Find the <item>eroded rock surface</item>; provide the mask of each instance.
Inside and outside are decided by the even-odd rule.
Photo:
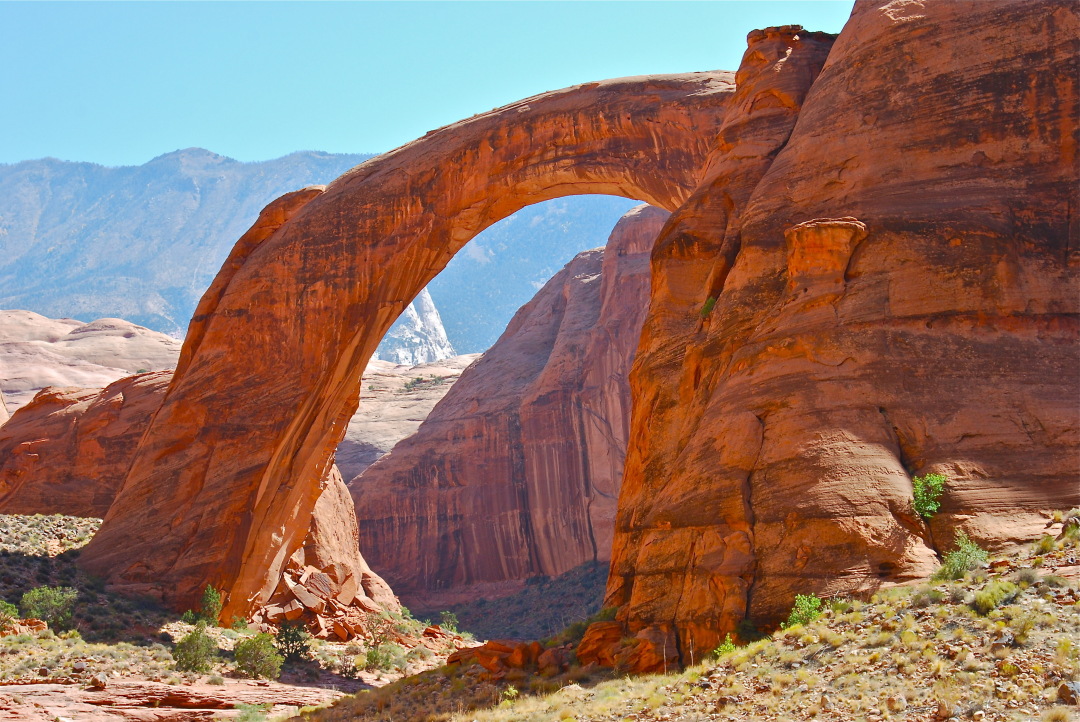
[[[39,391],[49,386],[61,387],[100,388],[131,374],[175,368],[182,341],[121,319],[105,318],[88,323],[70,319],[52,319],[26,310],[1,310],[0,315],[0,388],[11,412],[30,402]]]
[[[168,396],[142,440],[123,489],[79,562],[89,571],[106,576],[115,586],[157,591],[179,609],[190,606],[205,583],[233,590],[223,614],[242,614],[270,599],[291,554],[302,545],[321,480],[329,473],[332,454],[356,408],[362,370],[395,317],[465,243],[484,228],[528,204],[570,194],[603,193],[636,198],[670,210],[680,205],[699,181],[699,172],[732,90],[730,73],[712,72],[603,81],[540,95],[444,128],[355,168],[327,187],[306,189],[274,201],[240,240],[196,310]],[[168,522],[146,525],[147,514]]]
[[[1065,3],[885,2],[863,0],[822,64],[828,41],[791,28],[752,33],[731,109],[709,163],[716,177],[675,214],[654,255],[652,303],[632,377],[634,417],[607,597],[631,631],[675,626],[680,650],[708,651],[744,617],[769,625],[784,617],[796,593],[847,592],[929,574],[958,526],[993,548],[1039,535],[1046,511],[1080,502],[1077,468],[1079,367],[1077,363],[1077,171],[1077,16]],[[950,478],[941,511],[928,526],[913,513],[911,475],[938,471]]]
[[[498,342],[462,376],[415,433],[350,484],[360,522],[362,550],[409,607],[431,609],[478,596],[499,596],[512,592],[531,576],[555,576],[588,561],[609,559],[616,503],[628,433],[630,403],[628,373],[646,308],[649,252],[668,212],[641,205],[626,215],[613,230],[606,249],[580,253],[520,310]]]

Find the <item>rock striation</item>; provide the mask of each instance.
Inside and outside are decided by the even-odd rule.
[[[649,284],[649,251],[669,213],[641,205],[627,213],[612,232],[606,248],[580,253],[521,308],[499,341],[459,379],[414,434],[349,484],[356,506],[365,556],[410,607],[435,608],[480,595],[506,595],[535,575],[555,576],[588,561],[608,561],[629,423],[630,403],[628,373],[644,317]]]
[[[59,514],[104,518],[121,487],[140,438],[163,400],[172,376],[169,370],[122,378],[104,389],[46,388],[0,429],[0,510],[8,514]],[[368,616],[400,608],[395,596],[383,580],[371,571],[359,552],[357,524],[349,493],[335,465],[326,479],[312,515],[303,545],[292,556],[269,606],[252,611],[256,622],[281,622],[287,609],[290,619],[305,619],[318,636],[346,639],[364,632]]]
[[[9,423],[0,428],[0,510],[7,514],[64,514],[73,516],[103,518],[123,483],[135,449],[152,415],[159,407],[171,377],[171,371],[158,371],[120,379],[103,389],[50,387],[38,393],[31,402],[14,413]]]
[[[633,634],[651,629],[699,656],[745,619],[767,626],[782,618],[797,593],[844,593],[927,575],[960,527],[984,545],[999,547],[1040,534],[1046,511],[1080,502],[1077,336],[1077,165],[1078,17],[1063,2],[1005,4],[859,1],[836,43],[793,27],[751,32],[731,107],[709,160],[711,180],[675,213],[653,252],[653,295],[632,377],[634,416],[606,601]],[[911,475],[937,471],[949,477],[941,512],[927,525],[913,511]]]
[[[243,238],[200,304],[166,398],[141,441],[120,494],[80,562],[121,588],[156,592],[183,608],[206,582],[232,590],[227,616],[266,603],[304,539],[336,445],[356,407],[361,371],[393,319],[479,230],[525,205],[571,193],[628,195],[673,212],[653,250],[651,301],[631,379],[633,409],[607,597],[634,643],[632,668],[643,670],[710,649],[742,620],[775,623],[797,592],[848,592],[924,575],[958,526],[983,543],[1000,546],[1036,534],[1046,510],[1080,504],[1076,453],[1080,446],[1078,336],[1077,172],[1080,22],[1071,4],[1055,0],[1008,3],[859,0],[838,39],[792,26],[754,31],[737,76],[713,73],[603,81],[532,98],[447,127],[354,169],[326,188],[295,193],[271,204]],[[940,514],[925,525],[911,507],[911,474],[939,470],[951,479]]]
[[[224,615],[244,614],[270,599],[292,553],[302,544],[321,481],[329,473],[333,452],[357,406],[363,368],[391,323],[460,248],[484,228],[528,204],[572,194],[603,193],[636,198],[669,210],[679,206],[693,189],[732,90],[731,73],[713,72],[602,81],[544,94],[462,121],[358,166],[325,189],[315,187],[284,196],[268,206],[235,247],[195,312],[167,398],[143,437],[123,487],[98,532],[80,557],[80,564],[122,589],[157,591],[178,609],[190,606],[205,583],[232,590]],[[162,524],[146,524],[147,515],[162,519]]]

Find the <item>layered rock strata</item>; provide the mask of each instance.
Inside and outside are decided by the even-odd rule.
[[[117,495],[141,437],[165,395],[171,376],[169,370],[124,378],[103,389],[48,388],[38,393],[31,403],[17,411],[0,430],[0,510],[8,514],[58,513],[84,517],[104,517]],[[310,520],[303,545],[293,553],[268,607],[252,610],[255,622],[279,622],[286,618],[306,620],[318,636],[346,639],[366,632],[369,615],[400,609],[391,588],[369,568],[359,551],[357,525],[349,493],[335,465],[324,483]]]
[[[959,527],[993,548],[1040,534],[1047,511],[1080,502],[1077,336],[1077,125],[1077,15],[1065,3],[887,2],[862,0],[823,63],[828,40],[785,27],[751,34],[732,105],[708,164],[714,179],[673,216],[653,255],[653,298],[632,377],[634,415],[607,597],[631,633],[653,630],[685,653],[709,650],[744,618],[769,625],[784,617],[796,593],[844,593],[929,574]],[[937,471],[949,477],[941,511],[928,525],[913,511],[911,475]]]
[[[680,205],[699,181],[699,172],[732,90],[730,73],[714,72],[605,81],[545,94],[451,125],[355,168],[326,188],[307,188],[271,203],[234,249],[194,315],[174,378],[163,404],[143,438],[122,491],[79,561],[87,570],[107,577],[115,587],[159,592],[178,608],[190,606],[206,583],[232,590],[224,615],[245,613],[270,599],[291,555],[302,543],[320,486],[359,397],[361,372],[391,322],[466,242],[487,226],[528,204],[572,194],[601,193],[633,197],[670,210]],[[167,523],[146,524],[148,515]]]
[[[508,594],[531,576],[555,576],[588,561],[608,560],[629,424],[630,403],[628,374],[647,305],[649,252],[668,212],[641,205],[627,214],[613,230],[606,249],[580,253],[520,310],[497,343],[463,375],[411,437],[349,484],[356,506],[365,556],[410,607],[433,608],[476,596]]]
[[[634,407],[607,597],[638,644],[639,669],[670,653],[708,650],[741,620],[776,621],[797,591],[851,591],[925,574],[957,525],[988,545],[1035,534],[1041,512],[1080,503],[1076,472],[1080,444],[1077,281],[1078,20],[1071,4],[1045,0],[1011,3],[860,0],[838,40],[792,27],[752,32],[733,98],[729,75],[709,74],[610,81],[543,95],[455,124],[356,168],[324,190],[310,189],[275,202],[239,245],[200,305],[165,402],[143,438],[120,495],[80,561],[121,588],[157,590],[178,606],[188,606],[206,582],[233,590],[228,615],[265,603],[306,534],[322,480],[357,401],[360,371],[395,316],[479,229],[529,203],[570,193],[599,192],[632,196],[675,212],[654,249],[652,299],[631,383]],[[950,477],[942,511],[928,527],[911,509],[911,474],[938,470]]]

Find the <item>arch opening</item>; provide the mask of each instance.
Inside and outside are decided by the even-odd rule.
[[[223,615],[243,614],[272,594],[287,559],[301,541],[322,484],[330,473],[332,454],[356,408],[361,374],[382,336],[407,305],[476,233],[527,205],[572,194],[615,194],[673,211],[691,194],[734,87],[731,73],[717,72],[604,81],[537,96],[444,128],[357,167],[324,188],[303,189],[273,202],[236,246],[196,311],[176,372],[164,402],[142,440],[121,492],[80,563],[118,587],[157,594],[178,607],[188,606],[205,583],[230,591]]]

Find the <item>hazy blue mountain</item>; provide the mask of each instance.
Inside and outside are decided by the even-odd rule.
[[[86,321],[104,317],[119,317],[166,333],[184,333],[198,300],[219,269],[235,241],[248,229],[264,205],[284,193],[309,185],[326,183],[370,156],[303,152],[264,162],[243,163],[196,147],[164,154],[140,166],[114,167],[45,159],[0,166],[0,308],[28,309],[51,317],[71,317]]]
[[[70,317],[85,321],[116,316],[159,331],[182,336],[199,299],[233,246],[268,202],[286,192],[313,184],[326,183],[371,156],[304,151],[265,162],[243,163],[196,147],[164,154],[141,166],[119,167],[45,159],[0,166],[0,308],[29,310],[54,318]],[[437,354],[483,352],[497,339],[516,310],[578,251],[604,245],[614,223],[635,202],[605,196],[580,196],[554,200],[525,209],[492,227],[473,240],[429,287],[435,308],[407,313],[381,346],[379,356],[389,359],[399,356],[389,338],[397,334],[408,349],[438,349]],[[436,360],[407,351],[412,362]],[[445,334],[435,327],[440,314]]]
[[[571,196],[527,207],[489,228],[472,240],[428,287],[442,318],[449,340],[459,354],[485,351],[501,334],[518,308],[527,303],[549,279],[580,251],[604,246],[614,225],[623,214],[640,202],[609,196]]]

